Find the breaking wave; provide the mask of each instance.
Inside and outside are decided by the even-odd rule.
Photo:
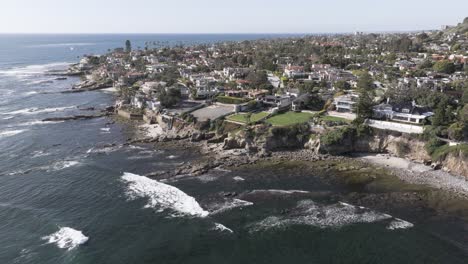
[[[28,130],[8,130],[10,131],[6,130],[8,131],[0,131],[0,138],[13,136],[19,134],[23,133],[24,132]]]
[[[31,65],[19,67],[9,68],[11,69],[0,70],[0,75],[6,76],[25,77],[35,76],[46,73],[47,71],[54,70],[64,70],[71,63],[61,62],[59,63],[53,63],[38,65]]]
[[[250,206],[254,204],[251,202],[238,199],[225,199],[224,202],[210,205],[210,210],[211,214],[219,214],[236,208],[240,208]]]
[[[231,233],[235,232],[231,229],[219,223],[214,223],[214,228],[212,229],[218,231],[223,232],[227,232]]]
[[[70,250],[74,249],[79,246],[87,242],[89,238],[85,236],[82,232],[68,227],[63,227],[58,231],[48,236],[41,238],[48,241],[47,244],[56,244],[58,248]]]
[[[47,108],[30,108],[22,109],[4,113],[0,113],[3,115],[20,115],[18,114],[25,115],[30,115],[42,113],[50,113],[62,111],[76,108],[75,106],[71,106],[67,107]]]
[[[387,229],[391,230],[402,229],[406,229],[414,227],[414,224],[411,223],[407,221],[401,219],[395,218],[387,227]]]
[[[408,228],[413,226],[408,222],[394,218],[390,215],[374,211],[367,208],[354,206],[352,205],[340,202],[336,204],[328,205],[322,205],[310,200],[303,200],[298,203],[291,213],[285,216],[271,216],[253,224],[250,227],[250,231],[253,232],[263,231],[276,228],[281,228],[292,225],[309,225],[321,228],[338,228],[349,225],[360,223],[371,223],[386,220],[393,220],[387,228],[391,230],[402,228]]]
[[[94,43],[48,43],[50,44],[46,44],[30,45],[25,47],[32,48],[51,47],[65,47],[82,46],[90,46],[97,45]]]
[[[146,177],[130,173],[124,173],[122,179],[128,186],[126,193],[129,199],[147,198],[148,202],[144,208],[155,208],[160,212],[168,209],[174,211],[179,214],[201,217],[206,217],[209,213],[202,208],[194,198],[188,195],[174,186],[168,185]]]

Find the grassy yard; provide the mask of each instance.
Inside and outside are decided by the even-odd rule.
[[[276,115],[266,120],[266,121],[274,126],[287,126],[301,123],[305,123],[309,121],[314,115],[315,114],[304,112],[287,112],[285,113]]]
[[[246,122],[248,121],[246,117],[247,115],[243,113],[242,114],[238,114],[232,115],[227,117],[228,120],[244,123],[248,123]],[[269,114],[266,112],[261,112],[257,113],[254,113],[251,115],[250,122],[256,122],[267,116]]]

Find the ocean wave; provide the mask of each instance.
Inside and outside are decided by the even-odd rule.
[[[49,172],[54,171],[58,171],[72,167],[77,166],[81,164],[79,161],[73,160],[67,160],[63,161],[59,161],[52,164],[53,165],[39,167],[38,169],[43,170],[45,170]]]
[[[303,200],[298,203],[291,213],[285,216],[271,216],[253,224],[250,227],[250,232],[255,232],[278,228],[281,228],[292,225],[309,225],[321,228],[338,228],[359,223],[369,223],[378,222],[386,220],[393,220],[394,222],[389,225],[388,229],[396,229],[401,226],[405,226],[406,228],[413,227],[407,224],[408,222],[394,218],[390,215],[374,211],[364,207],[360,207],[340,202],[332,205],[322,205],[310,200]]]
[[[168,185],[146,177],[130,173],[124,173],[122,180],[128,185],[126,193],[129,199],[147,198],[148,202],[144,208],[154,208],[159,211],[163,211],[168,209],[180,214],[201,217],[206,217],[209,213],[202,208],[194,198],[188,195],[174,186]]]
[[[6,175],[12,176],[17,175],[24,175],[37,171],[45,171],[49,172],[58,171],[68,168],[80,165],[81,163],[78,161],[69,160],[71,161],[62,161],[56,162],[51,165],[42,166],[34,167],[29,169],[23,170],[15,170],[8,173]],[[33,152],[32,158],[36,158],[50,155],[50,153],[45,153],[41,151],[35,151],[37,152]]]
[[[0,70],[0,75],[7,76],[12,76],[21,78],[22,77],[29,77],[34,76],[41,75],[51,70],[65,70],[68,65],[69,67],[70,63],[66,62],[59,62],[57,63],[52,63],[36,65],[32,65],[17,67],[6,69]]]
[[[30,108],[22,109],[4,113],[1,113],[1,115],[31,115],[43,113],[50,113],[62,111],[76,108],[76,106],[68,106],[70,107],[66,107],[46,108]]]
[[[239,176],[236,176],[232,178],[234,179],[232,180],[240,182],[242,181],[245,181],[245,179]]]
[[[48,153],[41,150],[37,150],[39,151],[34,151],[32,154],[32,158],[36,158],[50,155],[52,153]]]
[[[214,223],[214,225],[213,230],[223,232],[227,232],[231,233],[235,232],[231,229],[219,223]]]
[[[57,124],[65,122],[63,121],[48,121],[36,120],[32,120],[34,121],[23,122],[25,123],[14,124],[13,126],[17,127],[30,126],[40,125]]]
[[[42,237],[43,240],[47,240],[49,244],[56,244],[58,248],[70,250],[74,249],[79,246],[87,242],[90,239],[80,231],[67,227],[63,227],[58,231],[48,236]]]
[[[87,154],[95,153],[98,154],[108,154],[112,152],[114,152],[122,148],[122,145],[117,145],[113,146],[105,146],[100,148],[94,147],[91,148],[86,151]]]
[[[22,94],[25,96],[29,96],[38,94],[38,92],[36,91],[29,91],[31,92],[26,92]]]
[[[414,227],[414,224],[411,223],[407,221],[397,218],[394,219],[387,227],[387,229],[392,230],[402,229],[406,229]]]
[[[245,207],[254,205],[253,204],[252,202],[251,202],[238,199],[223,199],[225,200],[221,203],[217,203],[209,205],[209,209],[212,215],[223,213],[232,210],[232,209]]]
[[[271,189],[267,190],[254,190],[249,193],[252,194],[258,194],[265,193],[281,195],[286,194],[307,194],[311,193],[309,191],[297,190],[284,190],[274,189]]]
[[[0,138],[4,137],[8,137],[20,134],[28,130],[8,130],[10,131],[6,130],[8,131],[0,131]]]
[[[65,47],[82,46],[89,46],[96,45],[96,43],[49,43],[47,44],[29,45],[25,47],[32,48],[50,47]]]

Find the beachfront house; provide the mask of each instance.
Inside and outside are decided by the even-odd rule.
[[[373,107],[374,118],[380,119],[384,119],[392,121],[408,123],[417,124],[422,124],[425,119],[433,115],[433,113],[430,108],[417,106],[414,102],[410,103],[400,104],[395,104],[385,103],[377,105]]]
[[[345,94],[347,95],[338,96],[334,98],[334,100],[333,104],[335,105],[336,109],[337,112],[350,113],[354,111],[354,105],[356,104],[358,97],[358,95],[352,94]]]

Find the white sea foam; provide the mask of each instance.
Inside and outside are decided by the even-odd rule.
[[[13,136],[16,135],[20,134],[28,130],[8,130],[6,131],[0,131],[0,138]]]
[[[174,186],[168,185],[146,177],[130,173],[124,173],[122,180],[129,185],[126,194],[130,199],[147,198],[148,202],[145,208],[156,208],[159,212],[167,209],[172,210],[179,214],[202,217],[206,217],[209,213],[202,208],[194,198],[188,195]]]
[[[88,46],[97,45],[94,43],[50,43],[48,44],[29,45],[25,47],[32,48],[49,47],[66,47],[83,46]]]
[[[115,146],[110,146],[99,148],[94,147],[89,149],[86,153],[89,154],[94,153],[101,154],[103,153],[108,154],[112,152],[116,151],[122,148],[122,145],[117,145]]]
[[[32,121],[21,123],[13,125],[16,126],[29,126],[39,125],[56,124],[65,122],[63,121],[46,121],[38,120],[34,120]]]
[[[68,107],[46,108],[30,108],[22,109],[4,113],[0,113],[3,115],[30,115],[42,113],[49,113],[63,111],[69,109],[77,108],[74,106],[70,106]]]
[[[46,236],[41,239],[46,240],[47,240],[49,244],[53,244],[52,243],[56,244],[58,248],[64,249],[71,250],[87,242],[89,238],[85,236],[82,232],[68,227],[63,227],[58,231],[48,236]]]
[[[36,91],[29,91],[31,92],[27,92],[23,93],[23,95],[28,96],[38,94],[38,92]]]
[[[231,233],[235,232],[231,229],[219,223],[214,223],[214,228],[212,229],[218,231],[223,232],[227,232]]]
[[[267,190],[254,190],[250,193],[253,194],[263,193],[278,194],[278,195],[285,194],[306,194],[310,193],[309,191],[297,190],[284,190],[274,189],[271,189]]]
[[[395,218],[387,227],[387,229],[392,230],[402,229],[406,229],[414,227],[414,224],[411,223],[407,221],[401,219]]]
[[[0,75],[8,76],[25,77],[29,77],[38,75],[43,74],[50,70],[64,70],[71,63],[67,63],[63,62],[64,63],[53,63],[38,65],[31,65],[19,67],[16,67],[4,70],[0,70]]]
[[[50,155],[50,153],[47,153],[41,150],[37,151],[34,151],[32,154],[32,158],[36,158]]]
[[[42,169],[44,169],[48,171],[58,171],[75,166],[79,165],[80,163],[79,161],[71,160],[65,160],[67,161],[62,161],[56,162],[53,164],[49,166],[42,167]]]
[[[263,220],[253,224],[250,230],[252,232],[262,231],[274,228],[279,228],[291,225],[310,225],[321,228],[338,228],[349,225],[360,223],[370,223],[393,219],[393,222],[389,225],[388,229],[407,228],[412,227],[412,224],[402,220],[394,218],[390,215],[374,211],[367,208],[350,205],[342,202],[330,205],[323,205],[316,203],[311,200],[304,200],[299,202],[289,215],[283,216],[272,216],[268,217]]]
[[[225,199],[222,203],[218,203],[210,205],[210,208],[211,214],[219,214],[231,210],[235,208],[240,208],[250,206],[254,204],[251,202],[238,199]]]
[[[219,177],[215,175],[209,174],[202,174],[204,175],[197,176],[196,179],[203,183],[213,182],[214,181],[218,180]],[[193,178],[191,177],[190,177],[188,178]]]

